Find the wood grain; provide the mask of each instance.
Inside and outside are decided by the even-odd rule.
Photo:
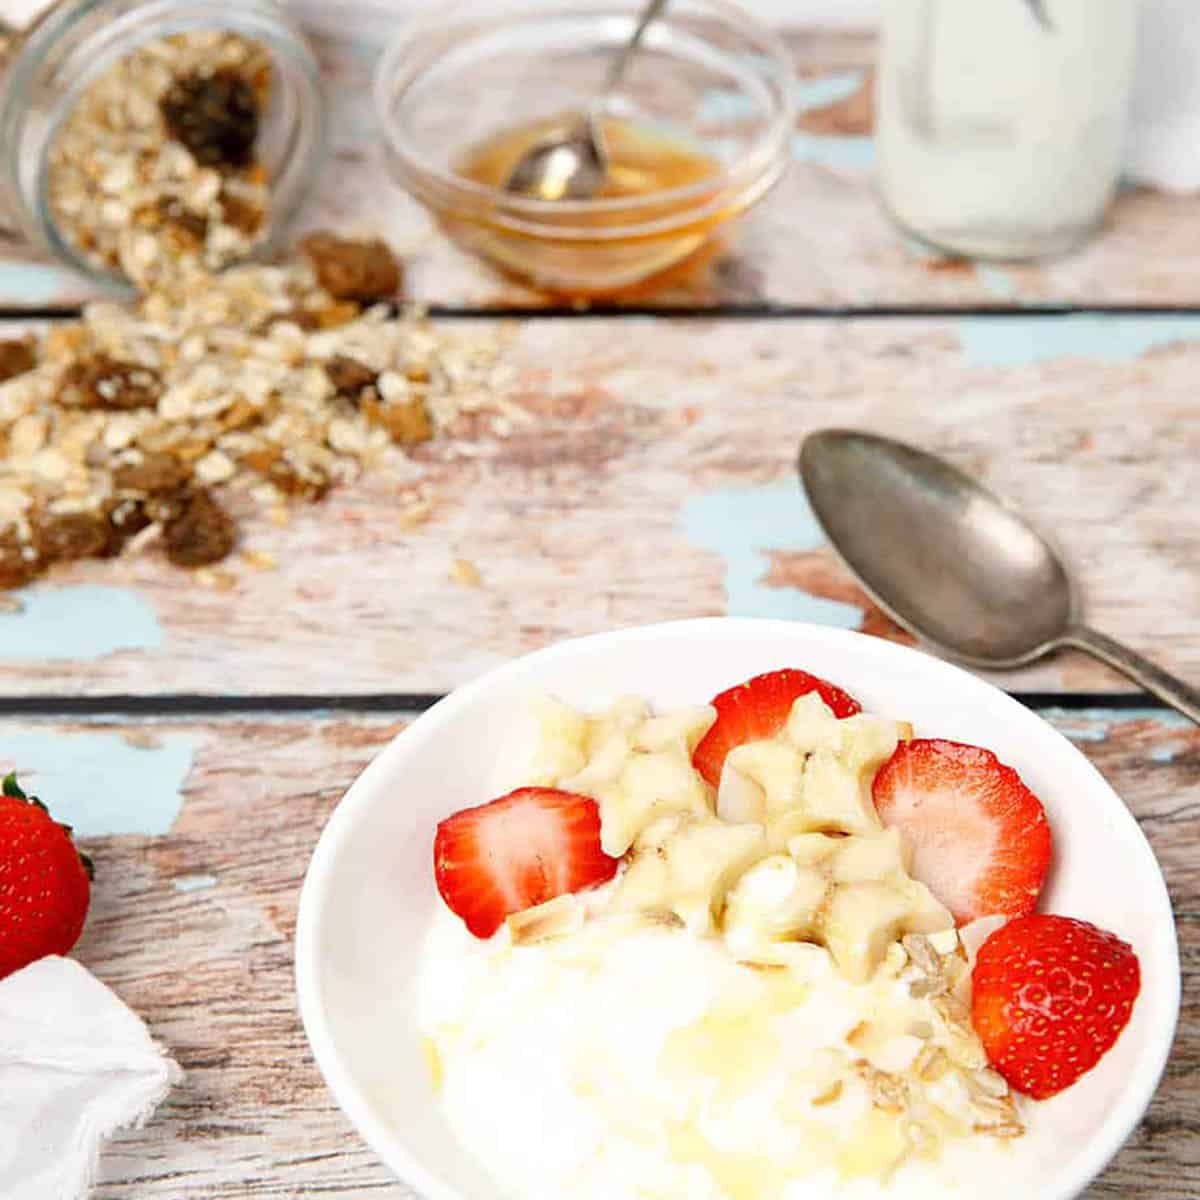
[[[133,724],[0,723],[0,743],[32,728],[62,740],[101,729],[145,739],[169,733],[190,733],[198,745],[181,813],[168,837],[114,837],[89,840],[99,870],[93,913],[77,955],[139,1012],[179,1059],[188,1076],[146,1129],[120,1136],[104,1157],[98,1200],[374,1195],[405,1200],[412,1194],[390,1178],[337,1110],[311,1061],[295,1010],[291,962],[298,887],[319,830],[345,786],[402,723],[397,719],[365,716],[260,718],[197,722],[154,721]],[[1200,730],[1155,714],[1094,713],[1049,715],[1101,769],[1133,808],[1164,867],[1177,911],[1184,970],[1184,1015],[1167,1075],[1144,1123],[1088,1196],[1088,1200],[1198,1200],[1200,1187],[1200,869],[1194,849],[1200,841]],[[188,892],[198,879],[212,886]]]
[[[872,177],[870,70],[876,47],[870,34],[794,27],[783,29],[800,81],[796,149],[790,173],[722,251],[700,271],[654,298],[664,305],[905,307],[1042,304],[1188,305],[1200,299],[1195,227],[1200,214],[1200,199],[1172,197],[1143,188],[1121,191],[1103,233],[1076,255],[1040,265],[982,269],[926,252],[897,234],[879,207]],[[437,305],[501,307],[544,303],[538,294],[502,278],[453,246],[439,233],[426,213],[390,180],[382,162],[371,99],[371,73],[380,46],[399,24],[376,6],[341,0],[335,18],[323,13],[317,44],[330,95],[333,156],[300,226],[366,229],[382,233],[407,255],[410,295],[423,302]],[[83,281],[45,267],[18,246],[0,241],[0,309],[74,305],[96,294]],[[855,94],[826,103],[810,85],[856,72],[862,86]]]
[[[232,591],[207,590],[154,555],[61,568],[44,587],[89,583],[128,588],[158,616],[163,645],[91,658],[33,658],[13,652],[22,619],[1,613],[0,641],[12,656],[0,663],[0,695],[208,693],[425,693],[446,691],[497,662],[565,637],[626,625],[709,614],[774,615],[890,630],[823,546],[795,484],[794,457],[805,432],[834,424],[893,434],[942,453],[1012,498],[1055,535],[1078,571],[1090,621],[1194,680],[1200,678],[1200,532],[1200,429],[1194,418],[1200,340],[1200,320],[1172,323],[1044,317],[977,320],[728,321],[640,319],[536,320],[522,325],[513,344],[514,399],[531,417],[503,437],[483,432],[421,448],[417,471],[436,496],[429,523],[409,530],[398,517],[400,482],[378,474],[312,508],[298,509],[287,528],[250,519],[243,545],[274,554],[280,567],[261,572],[234,558]],[[1032,690],[1133,690],[1104,667],[1067,655],[997,679],[1007,687]],[[456,557],[476,565],[482,586],[466,587],[451,577]],[[104,613],[88,608],[77,619],[104,621]],[[1164,342],[1139,354],[1135,342]]]

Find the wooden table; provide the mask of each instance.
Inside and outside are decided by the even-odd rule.
[[[437,443],[419,456],[437,501],[429,524],[403,529],[387,479],[371,478],[282,526],[251,524],[246,544],[278,556],[273,572],[236,565],[232,591],[209,590],[150,559],[77,565],[23,596],[24,612],[0,614],[0,765],[17,767],[80,831],[98,866],[94,910],[77,955],[149,1021],[188,1076],[147,1129],[120,1137],[105,1158],[99,1196],[112,1200],[209,1196],[410,1195],[363,1146],[334,1105],[310,1059],[293,1004],[291,960],[298,885],[323,822],[352,777],[418,709],[496,662],[559,638],[622,624],[715,613],[796,617],[900,636],[837,566],[798,495],[792,459],[802,434],[828,424],[860,425],[914,439],[977,472],[1055,530],[1079,571],[1094,622],[1193,679],[1200,678],[1200,401],[1200,200],[1124,191],[1103,234],[1079,255],[1048,265],[1004,269],[938,259],[898,238],[881,216],[870,185],[869,36],[791,28],[802,106],[792,173],[745,226],[739,245],[650,308],[566,314],[480,267],[433,234],[423,213],[386,183],[371,144],[367,89],[377,27],[338,21],[320,49],[334,91],[337,169],[307,222],[341,227],[373,221],[409,256],[412,292],[446,321],[522,318],[513,343],[514,401],[538,416],[529,428],[470,447]],[[1145,1122],[1088,1198],[1200,1198],[1200,733],[1091,662],[1066,656],[995,680],[1039,710],[1092,758],[1134,809],[1164,866],[1176,905],[1185,971],[1183,1022],[1166,1079]],[[87,297],[76,280],[8,252],[0,267],[3,330],[67,315]],[[456,584],[449,566],[459,556],[477,565],[482,586]]]

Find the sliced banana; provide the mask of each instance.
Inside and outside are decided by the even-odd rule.
[[[710,704],[677,710],[660,716],[650,717],[639,724],[633,732],[632,745],[636,750],[655,751],[679,749],[690,759],[699,742],[709,730],[716,719],[716,711]]]
[[[896,831],[888,830],[865,835],[837,836],[808,832],[787,839],[788,856],[801,876],[814,876],[822,881],[823,897],[811,922],[795,935],[825,945],[846,976],[861,983],[887,962],[889,952],[905,932],[933,933],[953,929],[953,918],[923,885],[908,876],[906,850]],[[755,918],[754,906],[763,907],[766,893],[763,885],[744,891],[740,880],[730,893],[725,920],[727,930],[744,928],[734,952],[744,955],[744,947],[757,936],[760,947],[764,937],[762,917]],[[754,876],[779,856],[771,856],[750,873]]]
[[[630,741],[637,728],[652,716],[649,705],[645,699],[637,696],[626,696],[618,699],[604,712],[594,717],[586,718],[588,729],[585,749],[590,757],[615,735],[624,735],[626,742]]]
[[[793,704],[784,731],[784,737],[796,750],[806,754],[821,749],[837,753],[842,745],[841,722],[815,691],[796,698]]]
[[[832,877],[836,883],[848,883],[878,881],[907,876],[908,868],[905,849],[898,830],[892,828],[872,835],[840,839],[841,844],[836,846],[832,866]]]
[[[824,935],[826,944],[841,969],[855,982],[867,978],[879,967],[892,944],[908,933],[931,934],[955,928],[952,917],[923,884],[909,877],[906,847],[895,829],[866,836],[844,838],[827,861],[835,892],[828,906]]]
[[[898,722],[867,714],[857,714],[839,722],[842,739],[840,757],[851,769],[872,779],[880,767],[893,755],[899,741],[912,739],[912,726],[906,722]]]
[[[866,983],[889,948],[901,935],[909,910],[908,902],[900,890],[882,881],[841,885],[834,890],[823,927],[823,939],[840,971],[853,983]]]
[[[922,884],[904,877],[891,879],[836,885],[828,902],[823,930],[824,942],[841,971],[853,982],[866,982],[882,962],[890,946],[906,933],[931,933],[953,926],[953,919],[947,910],[937,902]]]
[[[736,957],[744,961],[773,962],[779,943],[814,939],[819,933],[821,910],[831,884],[827,875],[814,867],[798,865],[789,855],[775,854],[750,867],[727,894],[722,923],[727,942]]]
[[[727,760],[723,769],[716,797],[716,812],[721,819],[735,823],[754,822],[765,825],[767,821],[767,806],[766,793],[758,783],[730,764]]]
[[[719,923],[732,952],[745,961],[779,963],[790,951],[826,949],[847,978],[861,983],[892,960],[905,961],[896,944],[905,933],[953,933],[953,919],[927,889],[909,876],[906,849],[896,830],[882,830],[870,793],[874,774],[912,728],[863,713],[840,721],[815,693],[798,698],[780,735],[738,746],[728,756],[716,796],[691,765],[691,754],[716,717],[709,705],[654,717],[643,700],[627,697],[597,717],[586,717],[553,700],[539,708],[543,765],[553,784],[594,797],[600,807],[603,850],[616,857],[631,852],[607,905],[612,913],[673,914],[695,932],[707,935]],[[569,915],[556,910],[513,930],[517,939],[551,936]]]
[[[634,751],[626,756],[616,779],[595,787],[588,793],[597,799],[601,818],[601,845],[607,854],[618,857],[627,851],[641,832],[659,818],[674,813],[684,813],[699,817],[709,817],[712,811],[708,788],[681,752],[663,751],[642,753]]]
[[[712,814],[711,791],[691,765],[691,753],[715,717],[709,705],[654,718],[644,700],[629,698],[618,701],[611,709],[595,718],[583,718],[585,727],[581,740],[585,761],[579,770],[553,780],[557,786],[596,798],[601,814],[601,843],[605,852],[617,858],[625,853],[642,830],[659,817],[677,811],[703,816]]]
[[[560,701],[548,696],[541,696],[534,699],[533,714],[536,725],[536,745],[530,765],[525,774],[526,781],[532,785],[554,786],[563,778],[573,776],[583,769],[587,761],[585,746],[588,733],[588,719]]]
[[[674,911],[694,932],[705,933],[711,929],[731,884],[766,850],[763,830],[755,825],[732,825],[708,816],[677,814],[655,821],[639,837],[624,873],[619,878],[610,902],[612,911]]]
[[[602,741],[589,750],[584,766],[576,774],[560,777],[556,782],[557,786],[593,796],[598,788],[612,783],[620,776],[626,760],[632,752],[627,735],[619,730],[614,730]]]
[[[564,936],[579,931],[583,926],[585,913],[583,905],[579,897],[573,894],[564,894],[532,908],[507,916],[506,921],[513,945],[533,944]]]
[[[727,757],[717,800],[717,812],[725,819],[756,820],[770,828],[772,844],[780,848],[789,838],[803,832],[870,833],[880,828],[870,791],[875,772],[892,754],[900,737],[911,729],[889,720],[861,714],[839,721],[815,692],[796,699],[782,735],[737,746]]]
[[[802,832],[797,835],[789,838],[786,843],[787,851],[794,861],[803,866],[813,866],[825,863],[842,847],[843,839],[829,836],[821,833]]]
[[[875,809],[870,790],[873,773],[865,773],[849,766],[843,759],[824,749],[813,751],[805,763],[803,784],[804,810],[808,817],[808,828],[813,831],[858,834],[875,833],[882,827]]]
[[[735,772],[758,786],[764,799],[763,819],[804,806],[803,783],[805,756],[781,739],[767,739],[747,743],[737,747],[727,755],[722,781],[724,787],[724,773]]]

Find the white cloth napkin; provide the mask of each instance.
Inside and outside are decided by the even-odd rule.
[[[152,1040],[143,1022],[111,991],[74,960],[50,956],[0,981],[0,1196],[7,1200],[81,1200],[90,1188],[103,1140],[119,1129],[144,1123],[182,1075],[178,1065]]]

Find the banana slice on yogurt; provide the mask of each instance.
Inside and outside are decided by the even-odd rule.
[[[715,819],[686,813],[672,815],[654,822],[637,839],[624,873],[619,877],[609,904],[612,911],[675,912],[693,932],[704,934],[713,928],[729,887],[765,852],[766,844],[762,828],[753,824],[736,825]]]
[[[841,973],[852,982],[866,982],[884,961],[891,946],[907,933],[933,933],[954,928],[953,917],[923,885],[908,876],[906,854],[896,830],[838,837],[805,832],[790,841],[788,855],[771,855],[746,872],[728,891],[722,923],[727,943],[737,958],[753,962],[776,962],[782,957],[781,945],[802,940],[825,946]]]

